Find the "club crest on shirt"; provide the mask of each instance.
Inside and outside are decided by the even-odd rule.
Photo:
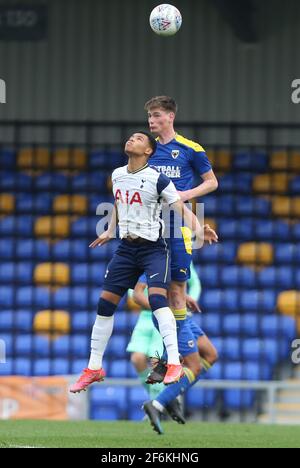
[[[171,154],[172,154],[173,159],[176,159],[179,155],[180,151],[178,150],[172,150]]]

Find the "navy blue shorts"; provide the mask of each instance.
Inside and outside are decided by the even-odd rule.
[[[147,241],[143,243],[138,243],[130,242],[124,239],[121,242],[112,259],[108,265],[102,290],[114,293],[119,295],[123,289],[123,294],[129,289],[133,289],[138,281],[139,277],[144,273],[146,274],[148,287],[152,287],[168,289],[171,280],[170,265],[170,253],[166,241],[161,238],[157,242]]]

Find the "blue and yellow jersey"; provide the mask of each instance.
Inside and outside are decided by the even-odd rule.
[[[200,176],[210,171],[212,167],[202,146],[180,135],[176,134],[176,136],[172,141],[167,144],[162,144],[157,139],[157,149],[156,151],[149,161],[150,165],[155,167],[160,172],[164,174],[171,179],[178,191],[186,191],[192,189],[194,186],[194,180],[195,176]]]

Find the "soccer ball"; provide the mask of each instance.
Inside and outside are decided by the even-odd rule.
[[[155,7],[152,11],[150,17],[150,25],[153,31],[157,34],[163,36],[171,36],[177,33],[180,28],[182,24],[182,17],[180,12],[177,8],[172,5],[168,4],[162,4]]]

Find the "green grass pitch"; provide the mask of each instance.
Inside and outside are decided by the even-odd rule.
[[[171,422],[164,422],[165,434],[160,436],[155,433],[147,422],[136,423],[132,422],[94,422],[90,421],[76,422],[21,421],[0,421],[0,448],[42,447],[57,448],[176,448],[260,448],[300,448],[300,427],[251,425],[247,424],[218,424],[190,422],[184,426]]]

